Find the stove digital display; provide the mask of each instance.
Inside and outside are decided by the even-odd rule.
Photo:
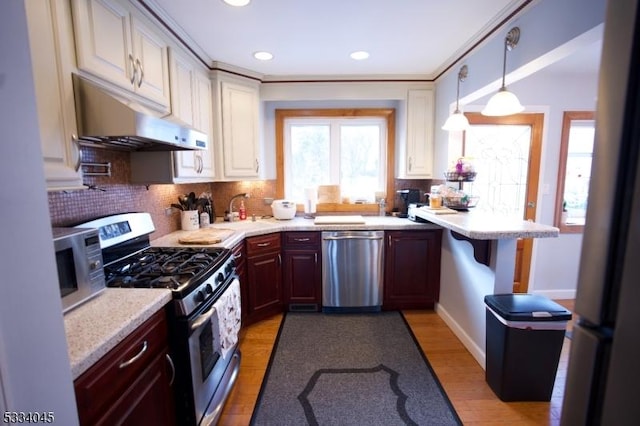
[[[100,239],[103,241],[118,237],[127,233],[131,232],[131,228],[128,221],[119,222],[111,224],[100,227],[99,234],[100,232]]]

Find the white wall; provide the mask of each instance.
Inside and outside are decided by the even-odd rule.
[[[78,425],[72,380],[64,330],[43,168],[25,14],[23,0],[0,1],[0,86],[0,127],[3,131],[0,146],[0,202],[3,207],[0,244],[0,268],[2,275],[0,306],[0,411],[53,412],[56,425]]]
[[[437,81],[436,96],[435,172],[441,176],[449,163],[449,134],[439,129],[449,113],[454,102],[458,69],[465,63],[469,68],[469,77],[461,85],[461,104],[465,111],[479,111],[499,86],[504,38],[509,29],[517,25],[522,30],[518,46],[507,54],[507,85],[519,98],[529,112],[545,112],[544,130],[538,205],[536,222],[552,225],[555,206],[555,192],[557,176],[562,115],[563,110],[594,110],[597,87],[597,75],[576,75],[560,77],[544,71],[544,67],[594,43],[601,36],[605,2],[601,0],[559,0],[538,2],[514,21],[505,25],[495,37],[451,69],[447,75]],[[539,293],[552,298],[572,298],[575,294],[582,238],[580,234],[564,234],[556,239],[535,239],[529,288],[530,292]]]

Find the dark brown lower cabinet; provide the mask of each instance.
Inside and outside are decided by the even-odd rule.
[[[262,236],[250,237],[245,240],[247,258],[246,269],[247,273],[246,280],[247,310],[246,323],[250,324],[283,311],[282,270],[282,263],[280,233],[275,233]]]
[[[306,231],[304,232],[287,232],[283,234],[283,260],[284,266],[283,279],[285,309],[292,311],[319,311],[321,307],[322,293],[321,238],[320,232]]]
[[[161,311],[155,314],[73,382],[74,384],[80,425],[140,425],[144,424],[163,425],[175,425],[174,399],[171,384],[174,372],[168,349],[168,332],[165,312]]]
[[[384,310],[403,309],[416,309],[433,308],[439,297],[441,248],[442,230],[413,230],[411,231],[385,231],[385,272],[383,306]]]

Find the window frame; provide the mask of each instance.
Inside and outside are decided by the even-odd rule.
[[[391,211],[394,207],[393,203],[395,193],[394,189],[395,139],[395,108],[364,108],[354,109],[343,108],[339,109],[275,109],[276,121],[275,125],[276,137],[276,196],[284,199],[285,189],[285,120],[289,118],[362,118],[373,117],[386,119],[387,132],[386,173],[386,199],[387,211]],[[374,203],[366,204],[323,203],[317,205],[317,212],[352,212],[373,213],[378,212],[378,205]],[[298,211],[303,210],[303,204],[298,204]]]
[[[580,121],[593,120],[595,125],[595,111],[563,111],[563,119],[561,137],[556,194],[554,224],[559,229],[561,233],[583,233],[585,225],[579,224],[569,224],[563,223],[562,219],[567,163],[569,144],[569,139],[572,121]]]

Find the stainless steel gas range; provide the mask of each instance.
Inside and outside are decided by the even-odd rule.
[[[241,355],[237,347],[237,333],[240,327],[240,288],[233,255],[230,249],[206,247],[151,247],[148,235],[155,230],[150,214],[145,213],[128,213],[100,218],[77,226],[99,229],[100,242],[103,254],[106,287],[152,288],[166,288],[172,291],[173,299],[168,308],[171,348],[175,372],[174,391],[178,424],[203,426],[216,424],[226,400],[237,378]]]

